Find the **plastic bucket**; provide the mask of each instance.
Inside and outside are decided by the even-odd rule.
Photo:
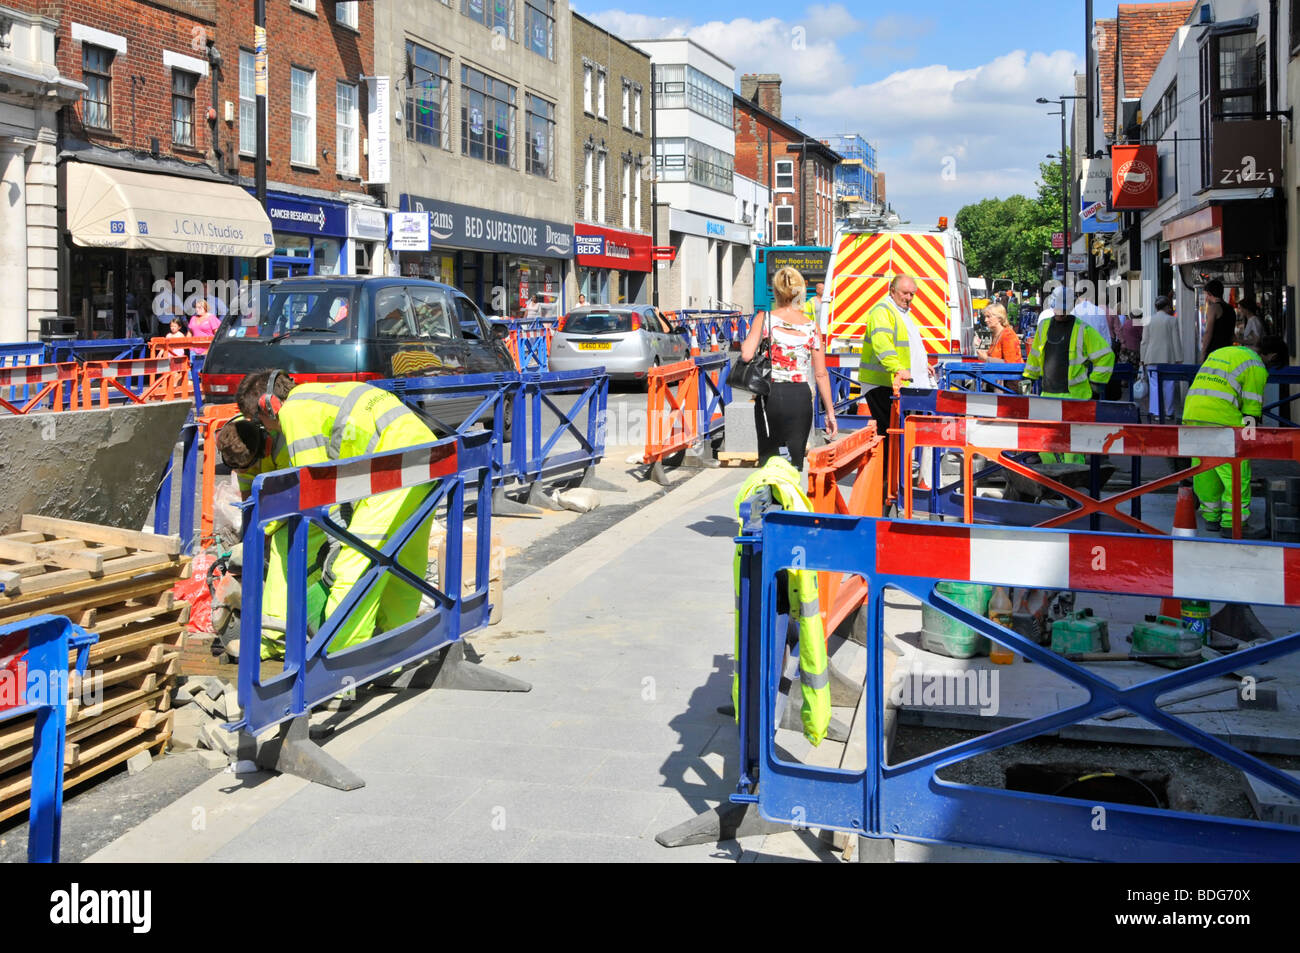
[[[923,604],[921,642],[924,650],[955,658],[966,658],[989,654],[990,644],[988,639],[971,628],[928,604]],[[977,614],[986,617],[993,590],[991,586],[967,583],[941,582],[936,585],[935,592]]]

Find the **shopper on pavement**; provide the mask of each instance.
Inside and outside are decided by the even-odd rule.
[[[741,347],[741,360],[748,361],[753,359],[764,336],[768,337],[771,362],[771,385],[769,394],[755,400],[755,420],[758,438],[760,468],[785,447],[794,468],[801,469],[813,423],[812,389],[815,385],[826,412],[827,436],[834,437],[838,430],[825,361],[823,340],[815,321],[808,319],[802,300],[807,287],[798,271],[788,266],[779,270],[773,278],[774,307],[765,320],[755,320]]]
[[[1156,372],[1150,369],[1152,365],[1181,363],[1183,352],[1180,332],[1170,297],[1162,295],[1155,300],[1155,313],[1143,329],[1140,345],[1140,362],[1147,370],[1149,377],[1149,414],[1158,419],[1160,406],[1160,388],[1164,391],[1164,408],[1167,416],[1172,416],[1174,411],[1175,381],[1169,380],[1158,386]]]
[[[1237,343],[1257,349],[1265,336],[1265,325],[1258,312],[1258,303],[1254,297],[1248,297],[1241,301],[1238,310],[1237,333]]]
[[[1020,340],[1012,328],[1005,308],[999,304],[987,306],[982,313],[986,327],[992,332],[992,345],[986,349],[977,349],[977,355],[983,360],[996,363],[1023,363],[1023,357]]]
[[[1204,291],[1207,303],[1204,329],[1201,339],[1199,362],[1203,364],[1211,352],[1230,346],[1234,343],[1236,319],[1235,310],[1223,299],[1224,285],[1219,279],[1212,279],[1205,284]]]

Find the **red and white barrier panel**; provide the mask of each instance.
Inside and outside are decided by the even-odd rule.
[[[64,364],[50,364],[7,367],[0,367],[0,386],[19,386],[71,380],[76,378],[79,366],[73,362]]]
[[[1250,428],[1159,425],[1124,425],[1104,423],[1060,423],[952,417],[913,416],[905,422],[912,446],[937,447],[969,446],[977,449],[1147,456],[1300,460],[1300,428]]]
[[[138,376],[155,376],[185,370],[187,360],[183,357],[153,357],[101,362],[90,362],[85,365],[84,376],[88,379],[133,377]]]
[[[883,522],[877,524],[877,572],[906,577],[935,577],[993,585],[1130,594],[1135,592],[1177,598],[1275,605],[1300,605],[1300,547],[1147,536],[953,526],[929,523]]]
[[[450,443],[377,458],[363,458],[327,466],[303,467],[299,469],[299,510],[359,500],[394,490],[415,487],[439,478],[455,475],[458,471],[457,444]]]
[[[860,365],[861,357],[859,353],[845,353],[841,354],[825,354],[825,364],[828,368],[851,369],[856,370]]]
[[[966,393],[940,390],[936,392],[936,414],[945,415],[1002,418],[1029,420],[1077,422],[1096,422],[1098,401]]]

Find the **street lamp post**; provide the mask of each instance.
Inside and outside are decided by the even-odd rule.
[[[1069,203],[1070,197],[1067,148],[1066,114],[1065,101],[1069,99],[1086,99],[1081,95],[1063,95],[1054,100],[1058,103],[1061,120],[1061,142],[1060,151],[1061,175],[1063,239],[1062,252],[1063,264],[1068,275],[1068,258],[1070,247],[1070,218]],[[1037,103],[1050,105],[1053,101],[1039,96]],[[1048,115],[1057,115],[1054,111]]]

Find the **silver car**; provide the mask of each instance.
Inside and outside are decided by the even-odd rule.
[[[611,380],[644,380],[651,367],[679,362],[689,357],[689,332],[684,328],[673,329],[653,307],[645,305],[600,306],[592,305],[575,309],[562,319],[553,336],[549,357],[549,369],[557,371],[604,367]]]

